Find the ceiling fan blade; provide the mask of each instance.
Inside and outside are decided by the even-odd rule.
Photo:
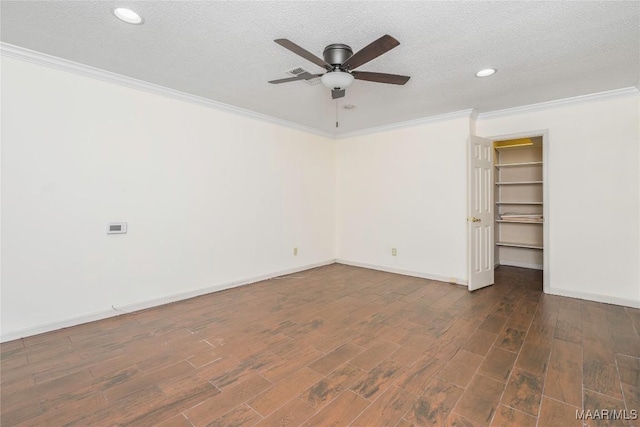
[[[317,74],[303,73],[299,75],[294,77],[293,77],[281,79],[270,81],[267,83],[277,84],[290,82],[295,81],[304,80],[308,80],[313,78],[320,77],[323,75],[321,74]]]
[[[351,72],[355,79],[375,82],[400,85],[403,85],[411,78],[408,76],[399,75],[383,73],[367,72],[359,71]]]
[[[342,65],[344,68],[352,70],[368,62],[390,50],[400,44],[396,39],[389,35],[384,35],[357,52],[345,61]]]
[[[341,98],[345,96],[345,89],[337,90],[333,89],[335,90],[332,90],[332,99],[336,99]]]
[[[275,42],[296,54],[314,63],[315,64],[328,70],[332,70],[332,66],[326,62],[322,59],[318,57],[292,42],[287,39],[277,39],[273,41]]]

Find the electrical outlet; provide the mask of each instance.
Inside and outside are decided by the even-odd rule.
[[[299,248],[295,247],[293,249],[293,255],[296,256],[298,255],[298,249]]]
[[[396,248],[392,248],[391,251],[391,255],[393,256],[397,256],[397,250]]]

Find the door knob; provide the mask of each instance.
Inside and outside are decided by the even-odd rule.
[[[475,217],[472,217],[468,218],[468,222],[469,221],[474,223],[481,222],[481,219]]]

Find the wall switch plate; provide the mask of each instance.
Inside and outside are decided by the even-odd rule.
[[[127,233],[127,223],[125,222],[109,222],[107,228],[107,234],[123,234]]]
[[[391,251],[391,255],[393,256],[397,256],[397,250],[396,248],[392,248]]]
[[[298,249],[299,248],[295,247],[293,249],[293,255],[296,256],[298,255]]]

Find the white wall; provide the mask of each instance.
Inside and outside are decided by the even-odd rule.
[[[637,93],[509,114],[481,117],[476,123],[478,135],[488,137],[548,129],[548,167],[549,215],[545,222],[550,231],[545,250],[549,251],[550,292],[558,294],[631,305],[640,306],[640,161],[640,119],[639,98]]]
[[[466,220],[467,199],[466,192],[466,149],[470,124],[468,116],[346,139],[337,141],[337,201],[336,205],[337,257],[340,262],[408,273],[418,276],[466,282],[467,273]],[[397,248],[397,256],[391,256],[391,248]]]
[[[481,136],[490,137],[534,131],[548,130],[548,163],[549,215],[546,224],[550,231],[550,238],[545,249],[549,254],[550,291],[556,294],[640,307],[640,99],[637,92],[624,91],[614,96],[593,97],[589,100],[550,104],[546,107],[514,110],[503,114],[481,115],[477,120],[457,119],[339,140],[337,144],[337,259],[342,262],[429,277],[466,282],[466,140],[470,129]],[[391,247],[398,247],[398,257],[391,257]]]
[[[323,137],[13,59],[2,58],[2,277],[2,340],[75,323],[80,319],[115,314],[110,307],[135,307],[153,300],[160,301],[254,278],[334,260],[335,256],[335,142]],[[125,235],[105,235],[108,221],[128,221],[130,231]],[[291,253],[294,246],[300,248],[297,258]]]
[[[110,307],[136,308],[334,260],[427,277],[466,282],[466,146],[470,128],[487,137],[547,129],[549,137],[550,272],[552,293],[640,306],[640,98],[635,95],[471,119],[467,116],[335,141],[323,137],[3,57],[2,67],[1,227],[2,237],[1,303],[2,340],[114,314]],[[107,221],[128,221],[130,229],[127,235],[105,235]],[[294,245],[301,249],[298,257],[291,256]],[[398,256],[391,257],[391,247],[398,248]]]

